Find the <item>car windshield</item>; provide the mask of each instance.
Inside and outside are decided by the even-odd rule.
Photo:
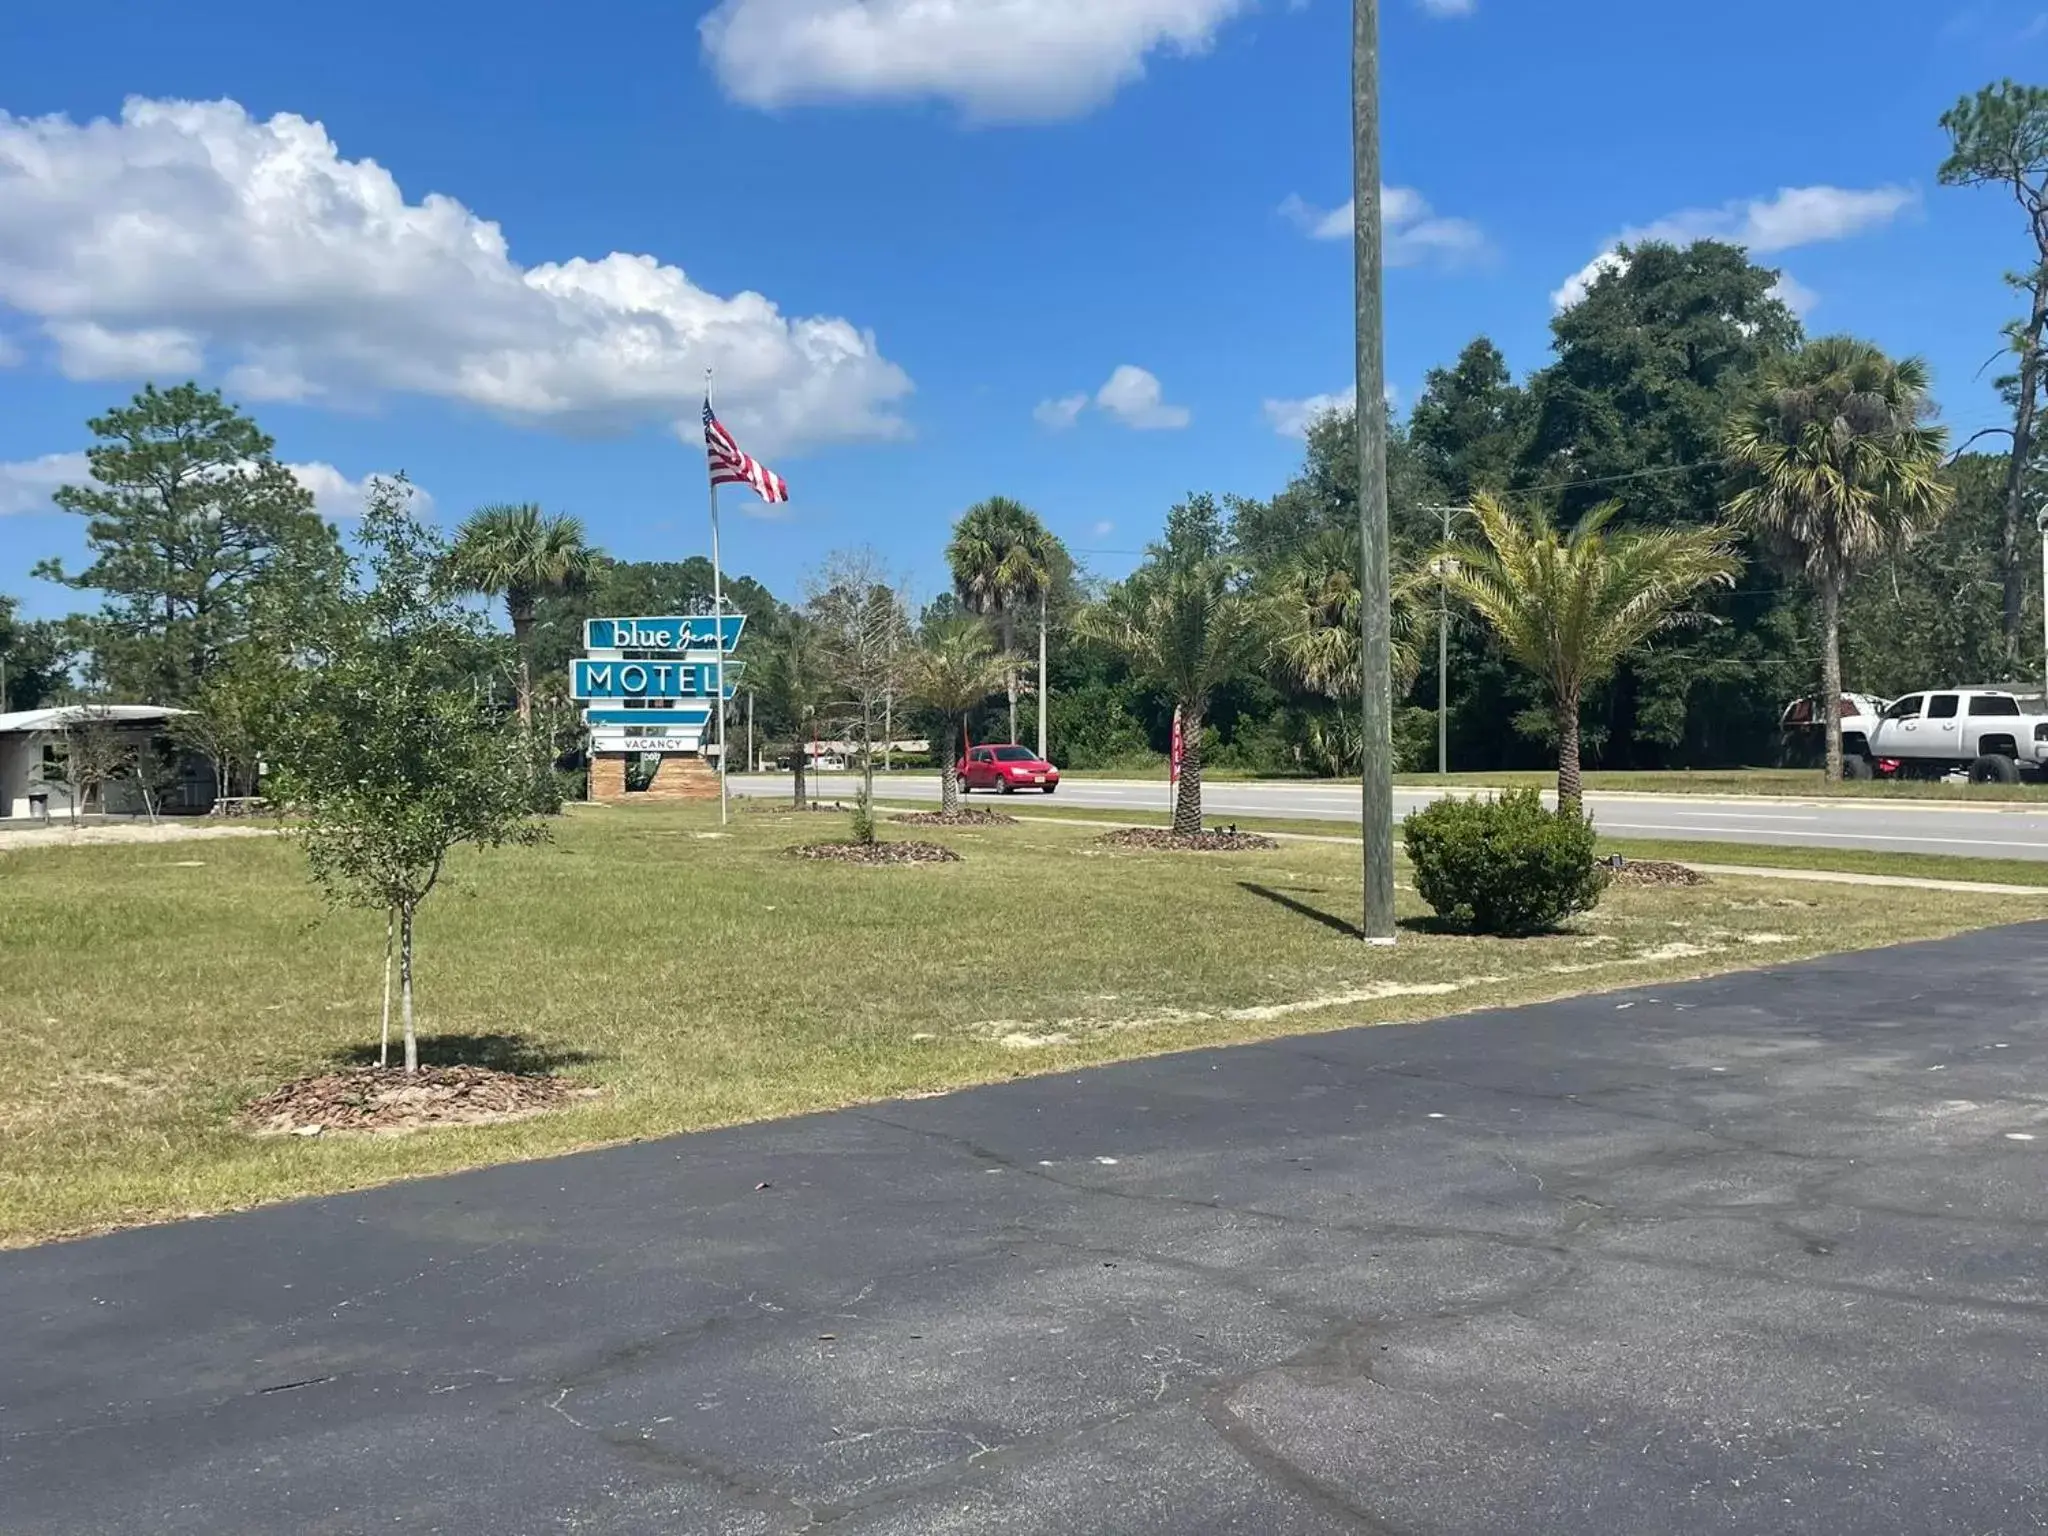
[[[1035,753],[1029,749],[1021,746],[1007,746],[996,749],[994,755],[997,760],[1003,762],[1034,762],[1038,760]]]

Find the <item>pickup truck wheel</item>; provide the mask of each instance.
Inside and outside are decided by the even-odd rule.
[[[1974,784],[2014,784],[2019,782],[2020,776],[2016,760],[2001,754],[1988,754],[1976,758],[1971,764],[1968,771],[1969,781]]]
[[[1871,780],[1874,776],[1874,766],[1868,757],[1860,755],[1846,755],[1843,761],[1843,776],[1845,780]]]

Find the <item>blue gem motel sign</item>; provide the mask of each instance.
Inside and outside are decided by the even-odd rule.
[[[722,620],[711,615],[589,619],[584,624],[584,649],[595,654],[628,651],[674,652],[723,651],[729,655],[736,649],[746,621],[744,615],[725,615]]]
[[[675,700],[713,697],[716,691],[718,667],[716,663],[598,658],[579,658],[572,661],[571,696],[579,701],[640,699]],[[734,697],[743,663],[725,663],[726,698]]]

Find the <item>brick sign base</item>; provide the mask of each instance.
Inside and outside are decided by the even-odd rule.
[[[590,761],[588,797],[592,802],[607,804],[716,800],[719,794],[718,775],[705,758],[697,754],[663,754],[654,778],[644,791],[627,791],[626,767],[634,758],[625,754],[595,754]]]

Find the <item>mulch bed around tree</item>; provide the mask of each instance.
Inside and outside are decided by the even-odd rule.
[[[1654,860],[1629,860],[1619,867],[1611,869],[1610,880],[1616,885],[1661,887],[1697,886],[1707,883],[1707,877],[1683,864]]]
[[[363,1066],[291,1082],[250,1103],[243,1112],[243,1123],[260,1134],[312,1135],[328,1131],[387,1131],[443,1125],[467,1125],[519,1118],[594,1095],[599,1090],[554,1076],[510,1073],[480,1066],[425,1066],[410,1075],[400,1067]]]
[[[1097,841],[1107,846],[1173,851],[1216,852],[1271,850],[1279,848],[1277,840],[1262,835],[1231,830],[1210,830],[1191,835],[1177,835],[1164,828],[1126,828],[1103,834]]]
[[[836,801],[828,802],[811,801],[800,807],[784,801],[766,802],[758,799],[748,798],[738,802],[745,812],[756,814],[783,815],[805,813],[822,813],[845,814],[853,808]]]
[[[887,840],[869,844],[836,842],[796,845],[787,850],[791,855],[802,858],[876,865],[895,865],[960,861],[960,855],[951,849],[932,843],[910,840]]]
[[[1020,824],[1018,818],[1004,813],[983,808],[964,807],[954,812],[922,812],[898,814],[892,818],[896,822],[913,825],[948,826],[1008,826]]]

